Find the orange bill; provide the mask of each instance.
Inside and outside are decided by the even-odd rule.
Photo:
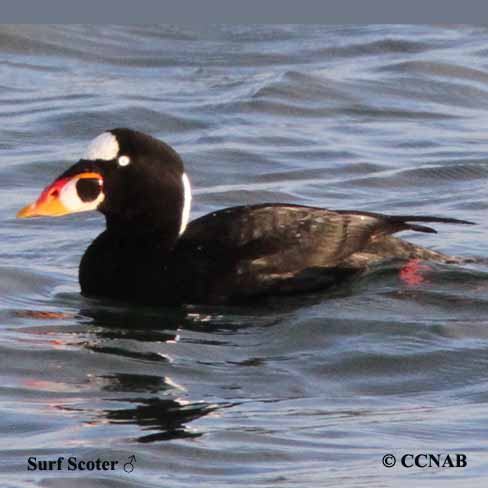
[[[66,208],[60,197],[61,192],[66,185],[70,182],[85,178],[103,180],[102,176],[98,173],[92,172],[85,172],[70,177],[57,179],[41,193],[37,201],[21,209],[16,216],[18,218],[23,218],[41,216],[60,216],[72,213],[70,209]]]

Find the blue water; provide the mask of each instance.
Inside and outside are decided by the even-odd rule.
[[[1,26],[0,31],[0,375],[0,477],[2,486],[99,487],[285,486],[292,487],[486,486],[488,438],[488,260],[487,240],[488,114],[488,28],[463,26],[213,26],[209,27]],[[463,266],[430,264],[420,284],[402,282],[394,265],[386,264],[346,289],[278,300],[250,308],[224,307],[140,308],[80,297],[76,271],[83,251],[105,225],[101,215],[86,213],[55,219],[15,220],[15,212],[36,197],[42,188],[81,156],[88,142],[102,131],[119,126],[133,127],[165,140],[182,155],[195,190],[192,216],[240,203],[283,202],[394,213],[431,214],[473,220],[478,226],[438,225],[439,235],[405,234],[405,238],[443,252],[477,259],[476,263]],[[386,453],[466,453],[466,468],[384,468],[381,461]],[[28,457],[44,460],[74,457],[84,461],[100,458],[120,461],[115,471],[28,471]],[[137,457],[131,474],[121,469],[133,454]]]

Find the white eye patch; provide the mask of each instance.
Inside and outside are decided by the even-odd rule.
[[[123,167],[129,165],[131,161],[129,157],[125,155],[118,157],[118,165]]]
[[[83,201],[78,194],[77,188],[78,178],[74,178],[61,188],[59,195],[59,199],[64,207],[71,212],[80,212],[92,210],[95,210],[105,197],[103,191],[100,191],[98,197],[90,201]],[[102,186],[101,180],[99,183]]]
[[[108,132],[104,132],[95,138],[89,145],[82,159],[95,160],[104,160],[108,161],[112,160],[116,158],[119,152],[119,145],[116,138],[112,133]]]

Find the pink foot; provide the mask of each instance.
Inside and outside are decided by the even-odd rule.
[[[420,259],[415,258],[410,260],[400,269],[399,273],[400,279],[408,285],[416,285],[428,282],[422,274],[423,271],[427,271],[431,270],[431,267],[427,265],[422,263]]]

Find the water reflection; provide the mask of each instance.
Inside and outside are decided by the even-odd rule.
[[[204,416],[217,409],[217,405],[212,405],[204,402],[192,403],[177,399],[163,399],[155,397],[151,398],[130,398],[125,400],[138,405],[132,408],[114,409],[108,409],[103,412],[103,422],[107,420],[112,423],[121,423],[138,424],[144,430],[157,431],[137,438],[137,441],[144,443],[181,438],[202,436],[200,432],[189,429],[186,424],[194,420]]]
[[[21,329],[33,337],[32,346],[45,345],[56,352],[70,355],[56,357],[63,368],[74,359],[82,371],[60,373],[55,398],[50,399],[50,406],[67,413],[76,411],[85,424],[101,431],[108,425],[124,425],[130,429],[129,437],[143,444],[204,435],[205,429],[195,429],[194,421],[215,412],[236,405],[242,383],[227,374],[235,375],[235,367],[267,369],[271,375],[276,367],[278,374],[285,364],[280,357],[289,359],[281,341],[277,348],[274,343],[284,329],[276,324],[295,323],[296,316],[321,304],[326,304],[331,317],[324,323],[328,313],[321,311],[321,323],[303,333],[293,327],[284,334],[295,339],[298,348],[315,348],[313,334],[334,333],[339,337],[360,334],[363,330],[360,326],[347,332],[343,321],[335,321],[334,317],[354,316],[359,325],[358,315],[366,302],[379,303],[376,317],[384,312],[388,318],[415,305],[435,306],[432,313],[441,305],[448,312],[452,300],[457,313],[474,305],[486,309],[482,287],[486,285],[486,273],[459,266],[433,265],[427,282],[413,286],[403,283],[398,276],[398,263],[391,262],[384,265],[354,283],[324,292],[294,297],[270,299],[253,307],[224,307],[194,306],[175,308],[132,306],[82,298],[78,295],[56,295],[60,310],[66,309],[65,302],[78,312],[60,313],[44,310],[20,310],[15,315],[36,325]],[[46,383],[41,372],[29,383],[30,387],[47,393],[54,391],[53,384]],[[240,373],[240,380],[249,382],[253,388],[259,387],[260,379],[249,369]],[[258,347],[269,338],[272,343],[263,350]],[[349,378],[355,369],[355,360],[350,363]],[[113,436],[125,434],[126,429],[117,429]],[[327,371],[333,371],[336,366],[333,360]],[[230,387],[236,389],[232,396],[227,396]],[[368,330],[379,327],[371,322]],[[374,296],[381,297],[381,302],[374,302]],[[210,384],[212,393],[206,389]]]
[[[91,390],[96,397],[87,404],[74,402],[68,397],[56,397],[49,407],[68,413],[76,412],[87,417],[85,424],[94,428],[108,424],[120,424],[135,425],[147,433],[134,439],[146,443],[181,438],[199,436],[203,433],[190,429],[187,424],[229,404],[217,404],[204,401],[191,401],[192,392],[171,378],[172,359],[165,346],[177,347],[180,329],[188,327],[199,327],[196,315],[182,310],[159,310],[106,305],[97,303],[84,303],[78,314],[65,315],[38,310],[18,310],[17,316],[47,323],[45,325],[23,328],[23,332],[36,337],[32,343],[46,345],[56,351],[69,351],[82,356],[82,363],[87,364],[86,355],[90,354],[93,373],[81,372],[83,383],[75,385],[77,379],[67,374],[58,382],[67,385],[67,391]],[[43,391],[43,380],[33,374],[29,384]],[[203,318],[208,328],[211,316],[207,314]],[[55,321],[62,322],[58,327]]]
[[[171,396],[175,389],[184,390],[181,386],[175,384],[170,378],[139,374],[116,374],[99,376],[96,380],[102,383],[101,390],[112,393],[122,392],[126,394],[135,393],[140,394],[134,397],[116,397],[107,401],[117,403],[130,404],[130,407],[118,408],[104,408],[90,424],[95,425],[100,423],[125,424],[135,424],[145,431],[149,430],[153,432],[135,439],[140,442],[151,442],[188,437],[199,437],[201,433],[194,430],[190,430],[187,424],[196,419],[206,415],[217,409],[217,405],[204,402],[197,402],[193,403],[178,397],[172,398]],[[141,395],[145,393],[152,395],[147,397]]]

